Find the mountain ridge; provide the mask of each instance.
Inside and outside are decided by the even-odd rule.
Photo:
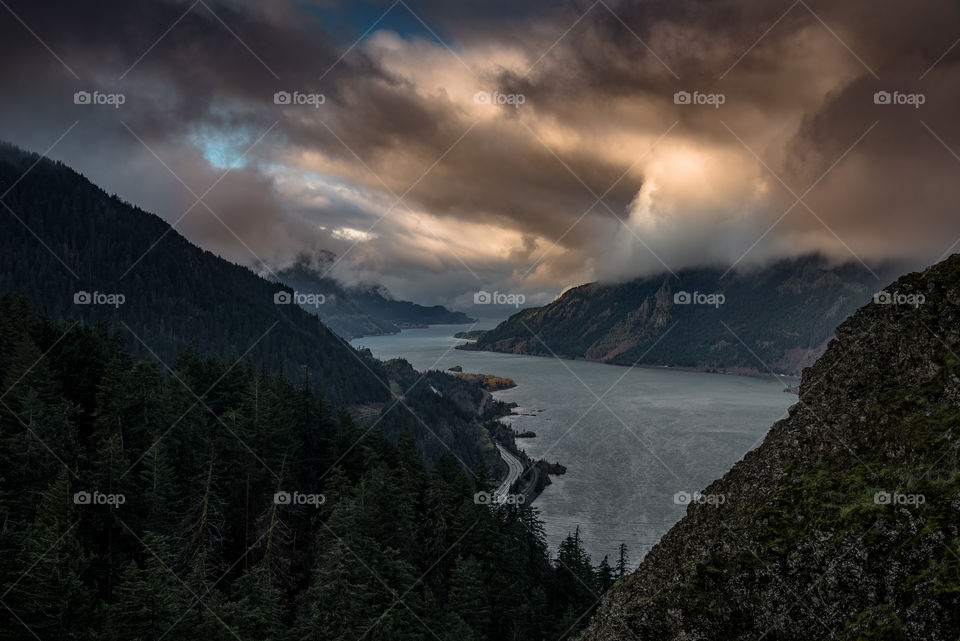
[[[706,371],[755,374],[798,374],[822,352],[838,323],[877,293],[884,280],[901,274],[905,267],[891,262],[880,267],[877,278],[857,263],[832,265],[822,255],[813,254],[777,261],[763,268],[724,276],[724,269],[716,267],[691,268],[617,283],[590,283],[570,289],[546,306],[522,310],[478,338],[468,349],[578,358],[612,364],[666,366]]]
[[[371,372],[377,365],[361,361],[353,350],[314,317],[291,305],[275,305],[274,296],[283,287],[264,280],[247,267],[231,263],[191,243],[159,217],[111,195],[68,166],[3,142],[0,146],[0,186],[5,193],[0,228],[0,292],[22,295],[37,309],[58,320],[72,318],[85,324],[103,324],[124,334],[134,354],[172,363],[184,350],[197,345],[207,354],[225,360],[248,355],[272,372],[282,372],[296,381],[308,373],[329,401],[338,405],[383,401],[390,395]],[[97,296],[123,296],[119,304],[98,304]]]

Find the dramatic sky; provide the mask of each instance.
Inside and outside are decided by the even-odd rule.
[[[65,161],[111,192],[165,218],[190,240],[229,259],[269,271],[324,249],[338,255],[331,271],[343,280],[383,283],[398,296],[455,306],[466,304],[477,289],[524,293],[532,302],[548,299],[571,285],[710,263],[752,265],[775,257],[819,250],[840,260],[872,261],[899,256],[930,262],[959,247],[960,231],[960,5],[954,0],[669,0],[485,1],[189,0],[1,0],[0,39],[3,43],[0,138]],[[120,94],[124,104],[75,104],[75,92]],[[307,104],[274,104],[277,91],[300,96]]]

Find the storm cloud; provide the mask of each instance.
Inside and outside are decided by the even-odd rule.
[[[276,270],[303,253],[330,251],[340,256],[332,271],[343,280],[381,282],[401,297],[458,305],[480,288],[520,291],[539,303],[569,286],[597,278],[614,279],[708,263],[749,265],[772,258],[817,250],[841,260],[872,262],[895,257],[930,262],[957,248],[960,225],[955,209],[960,193],[960,45],[960,6],[946,0],[893,3],[749,0],[525,3],[404,1],[360,3],[267,1],[36,3],[10,0],[0,14],[5,89],[0,104],[0,138],[67,162],[112,192],[164,217],[194,242],[238,262]],[[75,104],[77,91],[100,97],[122,93],[124,104]]]

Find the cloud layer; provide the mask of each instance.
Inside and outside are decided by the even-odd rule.
[[[379,281],[401,296],[456,305],[478,288],[525,292],[530,301],[548,299],[565,287],[597,278],[621,278],[709,262],[747,264],[816,249],[843,260],[873,261],[900,256],[931,262],[956,247],[960,225],[955,209],[960,193],[960,45],[960,7],[947,0],[890,4],[750,0],[538,3],[424,2],[369,3],[359,15],[334,2],[130,2],[103,0],[93,9],[69,2],[32,3],[22,0],[0,14],[0,36],[11,53],[1,61],[8,88],[0,102],[0,137],[42,153],[79,120],[50,151],[111,191],[165,217],[190,239],[235,261],[277,268],[303,252],[332,251],[341,258],[333,269],[342,279]],[[73,103],[77,91],[124,94],[124,105]]]

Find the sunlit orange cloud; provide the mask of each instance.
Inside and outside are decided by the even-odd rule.
[[[759,0],[716,0],[709,3],[653,2],[543,3],[517,21],[480,3],[417,3],[417,14],[431,29],[398,30],[403,22],[384,20],[357,42],[288,0],[259,4],[231,1],[231,23],[269,70],[224,31],[195,38],[205,24],[202,12],[190,13],[125,81],[131,98],[119,114],[88,110],[82,127],[56,147],[60,155],[109,189],[174,221],[190,203],[189,195],[124,126],[128,127],[198,191],[217,180],[225,165],[210,153],[229,147],[231,158],[268,131],[209,198],[230,228],[199,215],[178,223],[190,239],[236,261],[282,263],[306,251],[340,254],[343,278],[386,282],[406,296],[444,302],[477,285],[530,288],[545,296],[596,278],[617,279],[709,262],[745,264],[818,249],[838,259],[872,261],[905,255],[928,262],[959,245],[960,159],[960,48],[954,47],[960,6],[946,0],[922,0],[885,6],[812,0],[790,7]],[[48,133],[73,120],[52,97],[77,90],[51,69],[49,57],[28,35],[0,24],[0,31],[28,57],[4,65],[19,104],[0,104],[0,127],[14,142],[41,150],[50,143]],[[117,78],[116,59],[135,61],[144,49],[136,35],[152,29],[125,3],[107,0],[114,10],[95,21],[63,5],[85,28],[65,32],[32,9],[28,17],[94,78]],[[321,91],[327,100],[317,109],[274,104],[276,91]],[[923,93],[923,109],[874,102],[877,92]],[[181,15],[158,3],[158,21],[171,23]],[[682,95],[714,97],[712,104],[684,104]]]
[[[375,33],[363,47],[406,90],[427,101],[435,101],[462,123],[482,124],[485,132],[538,150],[568,183],[581,183],[589,204],[616,183],[635,188],[628,205],[593,204],[591,213],[571,206],[557,215],[571,224],[538,233],[525,226],[524,212],[505,212],[495,193],[488,203],[474,202],[453,215],[443,209],[431,212],[429,203],[420,202],[421,212],[412,216],[405,202],[396,206],[392,232],[414,252],[453,255],[465,265],[508,263],[514,278],[565,283],[569,278],[615,277],[702,260],[724,262],[742,258],[776,219],[776,210],[787,189],[779,183],[780,173],[789,171],[793,146],[808,113],[857,78],[863,67],[822,25],[812,24],[789,34],[778,46],[795,54],[765,68],[729,74],[718,85],[726,92],[723,110],[679,110],[670,91],[633,91],[618,95],[571,86],[524,97],[524,103],[515,109],[476,102],[477,92],[509,91],[497,79],[523,76],[531,64],[540,64],[533,51],[519,47],[481,46],[455,54],[439,43],[418,38],[408,40],[386,30]],[[379,148],[367,158],[354,151],[332,155],[316,148],[293,151],[286,161],[310,171],[336,176],[371,192],[362,204],[375,210],[421,180],[428,189],[432,180],[421,177],[430,160],[412,139],[409,144]],[[789,221],[750,257],[754,260],[799,248],[844,251],[832,232]],[[668,57],[689,56],[696,29],[668,23],[652,42]],[[588,183],[563,160],[573,154],[623,170],[606,186]],[[724,41],[707,54],[736,60],[736,44]],[[479,176],[489,158],[477,158],[476,171]],[[375,263],[370,254],[358,250],[354,257]],[[465,233],[483,242],[461,242]],[[647,59],[645,67],[656,67],[658,62]]]

